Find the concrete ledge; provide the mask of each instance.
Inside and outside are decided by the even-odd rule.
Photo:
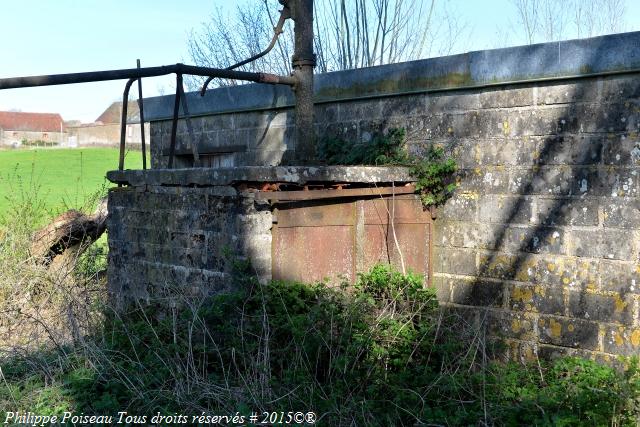
[[[315,103],[359,98],[379,97],[399,94],[472,87],[493,84],[524,82],[533,79],[575,77],[607,72],[618,72],[640,68],[640,31],[591,38],[471,52],[464,54],[351,70],[315,75]],[[294,103],[294,97],[290,87],[259,84],[243,85],[209,90],[204,98],[193,92],[186,94],[190,111],[193,116],[291,107]],[[145,118],[149,121],[171,119],[175,96],[145,98]]]
[[[107,179],[113,183],[136,186],[146,185],[159,186],[224,186],[244,182],[292,183],[301,184],[318,182],[331,183],[376,183],[383,182],[406,183],[415,182],[407,168],[399,167],[366,167],[362,166],[344,167],[340,166],[318,167],[293,166],[287,167],[273,167],[250,166],[242,167],[209,169],[201,168],[179,169],[161,169],[113,171],[107,172]]]

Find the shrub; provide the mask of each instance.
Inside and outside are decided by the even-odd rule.
[[[455,160],[445,157],[444,149],[430,144],[425,151],[419,156],[409,153],[406,146],[404,129],[390,129],[387,135],[376,135],[369,144],[352,144],[339,139],[327,138],[320,142],[320,159],[330,165],[365,165],[388,166],[402,166],[409,167],[411,173],[416,179],[416,190],[420,195],[423,206],[435,206],[442,205],[452,194],[456,187],[453,177],[457,168]]]

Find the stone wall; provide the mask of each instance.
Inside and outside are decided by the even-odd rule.
[[[266,204],[254,203],[253,193],[240,193],[230,186],[195,188],[156,185],[158,186],[134,186],[112,189],[109,194],[109,216],[107,225],[109,232],[109,294],[119,305],[131,299],[176,298],[182,295],[202,296],[223,290],[228,286],[232,265],[238,253],[250,258],[258,276],[263,279],[270,278],[271,268],[270,257],[268,262],[261,262],[262,254],[270,254],[271,236],[271,212]]]
[[[367,144],[374,136],[396,126],[406,128],[411,149],[419,154],[429,144],[441,145],[454,156],[460,167],[458,192],[440,211],[436,221],[435,282],[441,302],[468,309],[469,318],[487,325],[493,335],[505,338],[515,356],[572,351],[608,359],[612,354],[637,354],[640,349],[640,204],[638,168],[640,160],[640,32],[590,39],[487,51],[318,76],[316,88],[316,130],[319,138],[338,137],[352,144]],[[205,99],[189,94],[199,148],[209,165],[276,165],[293,158],[291,95],[288,88],[248,85],[209,91]],[[154,169],[166,166],[172,97],[162,97],[144,104],[151,123],[151,144]],[[179,128],[178,167],[192,166],[186,126],[181,119]],[[118,241],[134,238],[123,234]]]
[[[41,132],[16,130],[18,131],[0,129],[0,145],[21,146],[23,139],[30,142],[43,141],[48,144],[63,145],[67,137],[67,132]]]
[[[69,138],[74,138],[75,145],[80,146],[108,146],[115,147],[120,145],[120,134],[121,128],[119,123],[113,124],[104,124],[94,123],[92,124],[84,124],[77,126],[68,126],[67,130]],[[126,144],[141,146],[141,137],[140,124],[137,123],[127,124],[126,133]],[[149,141],[149,124],[145,124],[145,141]]]

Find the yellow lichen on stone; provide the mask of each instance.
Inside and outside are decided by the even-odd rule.
[[[569,284],[570,283],[570,279],[567,277],[563,277],[562,280],[565,285]]]
[[[521,329],[522,326],[520,321],[517,319],[513,319],[512,321],[511,328],[514,333],[518,333]]]
[[[630,341],[631,339],[631,344],[635,347],[639,346],[640,344],[640,329],[635,329],[631,334]]]
[[[562,331],[562,327],[561,323],[558,322],[553,319],[550,319],[550,332],[551,336],[558,338],[561,336]]]
[[[503,131],[504,135],[509,135],[510,129],[509,123],[508,121],[504,121],[502,125],[503,125]]]
[[[628,304],[629,303],[623,300],[622,300],[619,294],[615,294],[614,297],[615,311],[616,313],[620,313],[625,309]]]
[[[512,298],[517,301],[525,302],[529,302],[532,300],[533,296],[533,292],[531,289],[527,288],[522,288],[516,287],[515,289],[514,287],[512,294]]]
[[[556,267],[557,266],[553,263],[548,263],[547,265],[547,269],[551,272],[555,271]]]

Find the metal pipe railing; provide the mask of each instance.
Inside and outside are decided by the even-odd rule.
[[[270,84],[283,84],[293,86],[297,83],[297,78],[290,76],[281,76],[273,74],[248,72],[187,65],[179,63],[174,65],[141,68],[139,59],[136,68],[49,75],[4,78],[0,79],[0,89],[10,89],[59,85],[128,79],[123,94],[123,98],[120,137],[119,170],[124,170],[124,159],[126,144],[126,127],[129,92],[133,82],[138,81],[140,120],[142,136],[143,168],[146,169],[146,152],[144,132],[143,100],[142,95],[141,79],[147,77],[154,77],[176,73],[176,89],[169,155],[168,167],[172,169],[174,160],[178,118],[182,98],[183,113],[187,116],[189,132],[192,139],[191,143],[195,162],[199,162],[199,157],[191,126],[190,119],[183,86],[183,74],[207,77],[241,80]]]
[[[179,63],[174,65],[140,68],[122,69],[102,71],[48,75],[4,78],[0,79],[0,90],[7,89],[72,84],[114,80],[135,79],[150,77],[154,77],[176,73],[194,75],[205,77],[214,77],[250,81],[260,83],[293,85],[297,82],[293,76],[282,76],[266,73],[257,73],[222,69],[187,65]]]

